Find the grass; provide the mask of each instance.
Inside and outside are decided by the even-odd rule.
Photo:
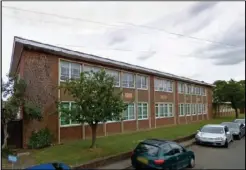
[[[97,148],[92,150],[88,148],[90,146],[91,140],[80,140],[67,143],[63,145],[57,145],[52,147],[39,150],[32,151],[31,156],[35,159],[36,163],[41,163],[55,161],[60,161],[70,165],[76,165],[84,163],[94,159],[102,157],[116,154],[132,150],[137,144],[138,142],[147,138],[153,138],[174,139],[180,137],[189,135],[193,133],[198,129],[205,124],[210,123],[220,123],[224,121],[230,121],[234,119],[234,117],[221,117],[215,119],[202,121],[195,123],[191,124],[168,127],[159,128],[147,131],[138,132],[127,134],[122,134],[100,138],[98,138],[96,142],[97,144]]]

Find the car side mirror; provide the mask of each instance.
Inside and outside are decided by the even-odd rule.
[[[229,135],[231,133],[229,131],[225,133]]]

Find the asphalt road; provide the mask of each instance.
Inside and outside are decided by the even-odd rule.
[[[234,140],[234,142],[230,143],[229,148],[225,148],[206,146],[194,145],[188,148],[194,152],[196,157],[196,166],[192,169],[245,169],[245,137],[240,140]],[[134,168],[130,168],[128,169],[132,169]]]

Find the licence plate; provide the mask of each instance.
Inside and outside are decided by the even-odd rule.
[[[148,160],[142,157],[137,157],[137,160],[142,163],[144,164],[148,164]]]

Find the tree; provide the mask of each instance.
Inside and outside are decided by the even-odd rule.
[[[126,106],[123,101],[121,97],[121,92],[117,93],[114,90],[114,81],[113,77],[109,76],[104,70],[97,72],[82,72],[79,79],[75,80],[69,80],[60,86],[60,88],[64,88],[64,92],[70,94],[74,99],[76,106],[71,109],[66,109],[68,108],[63,107],[62,102],[59,103],[60,112],[62,116],[66,119],[70,119],[75,120],[81,124],[86,123],[90,126],[92,133],[92,142],[90,147],[93,148],[95,147],[96,137],[96,133],[97,127],[99,122],[105,122],[111,120],[120,120],[122,111],[125,110]]]
[[[218,113],[220,109],[220,105],[224,102],[226,102],[225,99],[224,93],[224,89],[227,83],[227,82],[222,80],[218,80],[213,83],[216,86],[213,89],[213,102],[215,106],[215,117],[217,116],[217,112]]]
[[[3,112],[1,115],[1,122],[4,128],[4,142],[2,146],[2,148],[6,148],[7,146],[7,140],[9,136],[8,133],[8,123],[13,120],[15,120],[20,109],[23,109],[23,113],[26,114],[28,119],[32,119],[41,120],[42,118],[40,108],[36,106],[30,101],[26,101],[25,98],[25,90],[27,86],[24,80],[23,79],[19,79],[17,76],[13,75],[9,75],[8,77],[8,81],[7,82],[3,82],[2,89],[2,94]],[[3,98],[8,98],[4,102]]]
[[[236,114],[236,118],[238,118],[238,110],[243,104],[244,106],[245,98],[245,86],[242,86],[241,81],[237,82],[232,79],[231,80],[227,82],[226,86],[224,88],[224,95],[226,100],[231,102],[231,105],[234,110],[235,110]]]

